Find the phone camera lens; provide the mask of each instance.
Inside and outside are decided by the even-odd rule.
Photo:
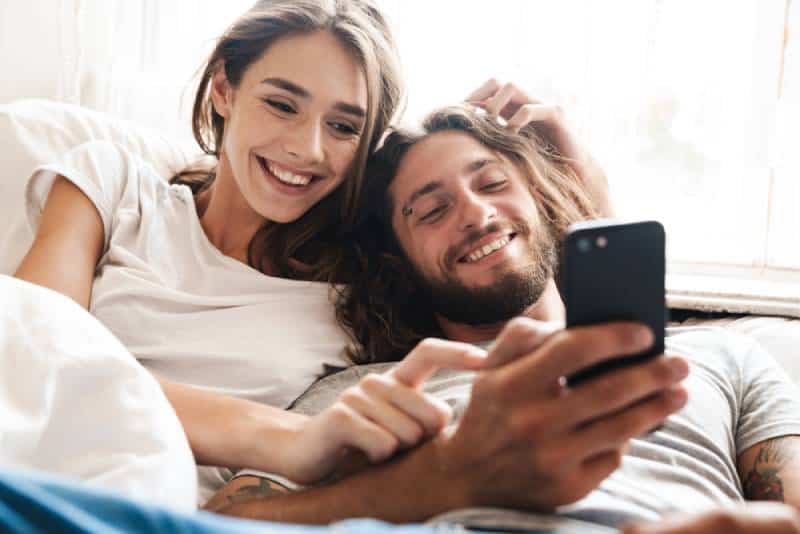
[[[591,248],[591,244],[589,240],[590,239],[582,238],[577,241],[577,247],[580,252],[584,253],[588,252]]]

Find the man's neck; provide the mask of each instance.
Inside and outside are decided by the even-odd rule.
[[[492,324],[482,325],[470,325],[451,322],[442,317],[436,316],[446,338],[451,340],[472,343],[476,343],[494,340],[502,330],[507,321]],[[541,321],[556,321],[563,322],[565,318],[565,309],[557,288],[553,279],[551,279],[539,299],[525,311],[524,316]]]

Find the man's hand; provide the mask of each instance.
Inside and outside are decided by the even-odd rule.
[[[602,361],[639,352],[652,345],[652,335],[646,327],[628,322],[556,331],[549,325],[520,317],[510,322],[490,351],[486,365],[495,367],[481,372],[474,383],[472,397],[458,428],[453,435],[440,437],[440,474],[452,482],[449,487],[465,491],[461,496],[464,506],[497,505],[547,512],[583,497],[619,466],[624,449],[629,439],[647,432],[685,404],[688,394],[678,383],[688,375],[688,365],[682,358],[662,356],[646,362],[610,372],[572,388],[565,388],[563,377]]]
[[[775,503],[754,503],[747,506],[743,506],[735,509],[717,510],[693,516],[670,518],[655,523],[631,525],[623,530],[623,534],[706,534],[713,533],[736,534],[800,534],[800,515],[796,509],[787,505]]]
[[[561,155],[586,187],[600,215],[604,217],[613,217],[613,210],[609,196],[607,179],[602,169],[569,128],[563,111],[560,106],[544,103],[528,95],[513,83],[501,83],[495,79],[490,79],[464,99],[468,103],[485,110],[488,114],[505,120],[508,128],[517,131],[530,125]]]

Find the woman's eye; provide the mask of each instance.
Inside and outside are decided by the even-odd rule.
[[[330,126],[339,133],[350,136],[357,135],[360,133],[358,129],[352,125],[347,123],[339,122],[331,122]]]
[[[284,113],[292,113],[290,114],[296,113],[294,108],[288,104],[277,100],[266,99],[265,102],[270,106],[275,109]]]

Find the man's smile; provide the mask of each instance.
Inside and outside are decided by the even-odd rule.
[[[471,246],[469,251],[458,259],[458,263],[475,263],[492,254],[506,247],[516,236],[515,232],[500,236],[487,236]]]

